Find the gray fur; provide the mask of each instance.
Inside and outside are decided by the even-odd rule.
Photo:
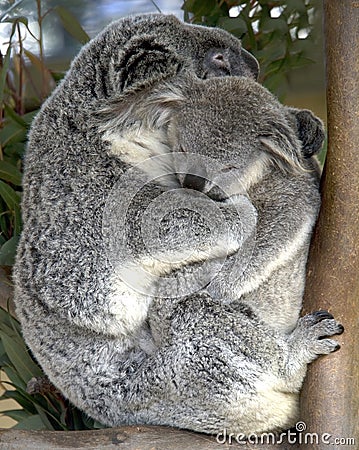
[[[262,87],[252,80],[255,64],[241,49],[239,42],[222,31],[184,25],[172,17],[157,15],[134,17],[113,24],[81,51],[61,85],[44,105],[32,127],[25,162],[22,233],[14,272],[16,305],[26,342],[52,382],[75,404],[91,416],[108,425],[147,423],[169,425],[210,433],[223,431],[249,433],[278,430],[294,425],[297,415],[297,397],[308,364],[320,354],[330,353],[338,347],[335,341],[321,338],[342,332],[342,328],[328,313],[315,313],[298,320],[304,283],[305,265],[311,231],[319,208],[318,171],[298,135],[302,123]],[[177,201],[185,206],[162,218],[158,251],[169,258],[162,265],[153,266],[141,235],[140,216],[158,195],[166,194],[178,187]],[[145,260],[156,274],[136,290],[123,283],[122,276],[140,269]],[[133,199],[124,228],[118,227],[125,198],[136,181],[145,185]],[[217,233],[214,240],[196,211],[219,211],[224,221],[211,216]],[[134,260],[117,257],[124,237]],[[134,165],[144,156],[158,155],[160,164]],[[193,248],[192,260],[173,263],[171,254],[183,255]],[[195,154],[188,158],[176,157],[176,152]],[[200,192],[181,188],[192,183]],[[249,227],[256,220],[255,240]],[[218,273],[203,286],[208,273]],[[245,242],[255,243],[245,253]],[[113,292],[123,288],[123,298]],[[128,180],[128,189],[123,189],[123,180]],[[234,272],[240,261],[246,264]],[[213,58],[220,51],[223,57]]]

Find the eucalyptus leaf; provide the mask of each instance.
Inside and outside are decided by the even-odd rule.
[[[56,85],[50,70],[46,67],[42,59],[41,59],[36,55],[27,49],[22,50],[26,56],[30,61],[33,67],[38,73],[38,77],[34,77],[34,79],[38,78],[41,82],[42,86],[41,87],[43,91],[43,95],[47,95],[54,89]]]
[[[212,10],[216,5],[216,1],[212,0],[207,1],[199,0],[194,0],[191,2],[189,2],[189,9],[192,13],[193,12],[195,11],[196,15],[200,16],[201,15],[205,15],[210,14]]]
[[[82,413],[82,420],[84,424],[84,426],[88,429],[93,429],[95,427],[95,423],[94,419],[93,419],[84,413]]]
[[[261,24],[261,31],[264,33],[281,32],[279,33],[286,34],[288,31],[288,25],[285,19],[281,17],[277,18],[273,18],[267,17]]]
[[[3,105],[5,88],[8,70],[9,70],[11,57],[12,44],[12,40],[16,29],[16,24],[13,24],[9,38],[9,44],[6,52],[5,57],[2,62],[2,65],[0,73],[0,109]],[[0,17],[4,17],[3,15]],[[0,21],[1,23],[1,18]]]
[[[224,17],[220,18],[217,24],[218,26],[235,35],[239,37],[243,35],[243,34],[247,32],[247,25],[243,18],[239,16],[237,17]]]
[[[1,367],[3,363],[2,362],[3,358],[6,357],[6,353],[3,345],[0,339],[0,367]]]
[[[27,28],[28,24],[28,20],[27,17],[23,16],[14,16],[16,17],[7,18],[7,19],[3,21],[5,22],[17,24],[15,23],[23,23]]]
[[[21,231],[21,221],[20,202],[20,198],[14,189],[12,189],[9,185],[4,182],[0,180],[0,196],[4,201],[9,209],[10,214],[12,214],[13,218],[14,235],[19,235]],[[11,250],[11,245],[10,248]]]
[[[45,430],[46,428],[39,414],[35,414],[37,415],[28,416],[30,417],[26,418],[13,427],[14,429],[25,430]]]
[[[9,45],[4,58],[3,58],[1,71],[0,72],[0,107],[2,107],[3,102],[4,98],[5,84],[6,82],[7,72],[9,68],[11,55],[11,46]]]
[[[13,367],[7,366],[2,366],[2,369],[5,373],[9,379],[13,384],[18,386],[23,389],[26,390],[26,385],[22,379]]]
[[[1,179],[12,183],[13,185],[20,186],[22,181],[22,175],[20,171],[15,166],[4,160],[0,160],[0,177]]]
[[[299,68],[304,67],[310,64],[313,64],[314,61],[311,59],[307,58],[302,55],[297,55],[295,56],[290,58],[290,62],[289,63],[291,68]]]
[[[18,402],[25,410],[35,415],[39,415],[45,428],[46,429],[55,430],[53,429],[62,430],[66,430],[67,428],[59,419],[59,415],[58,411],[53,412],[53,407],[49,408],[49,403],[46,397],[39,394],[31,395],[19,386],[17,386],[10,382],[5,382],[16,389],[12,391],[8,390],[3,395],[4,398],[11,398]],[[56,425],[56,429],[49,420],[51,418]],[[59,406],[60,410],[61,408],[60,404]]]
[[[8,367],[11,363],[6,353],[2,353],[0,357],[0,368],[1,368],[7,365]]]
[[[73,409],[71,412],[72,419],[73,425],[73,429],[76,430],[81,430],[85,428],[85,425],[83,421],[81,412],[77,409]]]
[[[37,108],[36,110],[29,112],[23,115],[22,118],[28,127],[32,122],[34,118],[37,114],[39,111]]]
[[[22,116],[19,115],[8,105],[6,103],[4,107],[6,115],[5,116],[7,121],[14,122],[15,122],[21,127],[27,129],[27,124],[24,120]]]
[[[18,409],[16,410],[3,410],[2,413],[3,415],[8,417],[19,422],[24,420],[30,417],[31,415],[29,412],[23,409]]]
[[[52,76],[55,81],[57,82],[61,81],[64,77],[66,72],[65,71],[59,72],[61,71],[51,71]]]
[[[14,326],[15,326],[17,330],[21,328],[18,321],[12,317],[10,313],[4,308],[0,306],[0,330],[3,330],[3,326],[5,326],[10,330],[12,330]]]
[[[16,143],[6,145],[6,146],[3,150],[4,155],[6,155],[12,163],[14,165],[18,163],[21,157],[22,158],[23,157],[25,150],[25,143],[23,142],[14,142]]]
[[[29,354],[24,342],[19,343],[13,339],[9,338],[3,331],[0,331],[0,336],[2,340],[5,350],[11,362],[25,384],[27,384],[30,379],[34,377],[39,377],[44,376],[40,368],[32,359]]]
[[[287,1],[286,3],[285,10],[287,14],[290,13],[295,13],[299,15],[299,16],[304,13],[306,13],[306,7],[305,0],[290,0],[289,2]]]
[[[29,400],[26,396],[22,395],[20,391],[18,390],[8,390],[6,391],[5,391],[2,397],[12,399],[16,401],[23,409],[33,414],[36,414],[37,412],[33,402]]]
[[[7,241],[6,240],[9,236],[8,237],[9,231],[9,225],[8,214],[3,212],[0,215],[0,232],[2,236],[3,240]],[[0,198],[0,209],[4,209],[5,205],[3,205],[3,203]]]
[[[82,44],[86,44],[90,39],[87,33],[83,29],[78,21],[68,10],[61,6],[56,6],[54,9],[60,19],[61,22],[66,31],[78,41]]]
[[[109,427],[105,425],[98,421],[94,420],[93,425],[93,427],[91,428],[98,429],[105,429]]]
[[[17,338],[21,340],[22,342],[23,338],[22,336],[20,322],[11,315],[10,312],[6,311],[7,312],[9,316],[9,320],[12,328],[14,332],[17,336]],[[8,307],[9,310],[9,305],[7,305]]]
[[[12,327],[11,324],[0,323],[0,331],[7,335],[9,338],[15,340],[13,341],[19,340],[19,337]],[[0,340],[1,342],[1,338]],[[5,350],[6,352],[6,349]]]
[[[51,423],[45,411],[41,408],[37,406],[36,407],[37,411],[43,425],[47,430],[55,431],[55,429]],[[62,430],[65,428],[61,427],[60,426],[60,430]]]
[[[25,141],[27,134],[27,130],[23,127],[22,127],[17,123],[11,122],[13,123],[5,123],[5,125],[0,131],[0,141],[2,148],[10,144],[21,142]]]

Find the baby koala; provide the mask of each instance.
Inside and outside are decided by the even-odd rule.
[[[169,397],[178,399],[173,413],[176,418],[186,407],[195,413],[185,414],[178,426],[216,433],[220,427],[245,433],[276,431],[292,426],[298,417],[298,395],[308,364],[319,355],[335,351],[340,346],[328,336],[342,333],[343,327],[327,312],[319,311],[299,319],[305,279],[305,268],[310,238],[319,208],[319,167],[312,153],[308,154],[297,136],[297,124],[284,106],[262,86],[249,78],[235,77],[200,80],[184,74],[161,84],[144,96],[136,94],[121,98],[103,113],[114,116],[101,126],[106,141],[110,142],[110,153],[133,168],[121,182],[122,190],[116,187],[108,202],[109,222],[114,221],[113,231],[121,222],[118,215],[123,213],[124,186],[127,190],[137,172],[142,190],[136,189],[136,206],[143,217],[155,201],[154,214],[146,215],[147,231],[160,230],[148,247],[150,233],[144,233],[141,223],[129,217],[128,230],[120,233],[138,237],[129,261],[122,250],[118,251],[115,277],[118,288],[120,280],[142,295],[150,294],[147,317],[156,355],[159,348],[176,349],[170,360],[171,371],[167,373]],[[317,125],[317,119],[307,111],[302,111]],[[186,395],[186,400],[177,397],[179,391]],[[118,232],[110,235],[118,243]],[[123,289],[119,288],[117,300],[123,295]]]

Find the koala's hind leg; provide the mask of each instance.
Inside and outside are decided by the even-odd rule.
[[[331,314],[325,311],[319,311],[300,318],[297,326],[289,336],[276,336],[266,332],[265,327],[257,323],[257,329],[253,329],[248,321],[246,328],[242,328],[239,338],[241,345],[241,353],[247,354],[248,360],[239,373],[245,374],[245,382],[252,385],[251,390],[234,392],[229,402],[226,421],[226,429],[232,432],[238,428],[245,434],[280,431],[292,427],[299,418],[299,392],[309,363],[320,355],[332,353],[340,348],[339,343],[329,337],[341,334],[344,330],[343,326],[336,321]],[[252,343],[248,340],[250,331]],[[257,364],[251,368],[250,362]]]
[[[319,353],[328,353],[337,349],[337,343],[325,337],[342,332],[343,328],[326,313],[314,313],[303,318],[289,337],[279,334],[258,320],[249,308],[242,306],[235,309],[217,302],[204,292],[178,301],[166,319],[168,332],[157,335],[163,338],[147,349],[138,345],[141,336],[111,338],[80,327],[68,327],[57,315],[46,312],[46,318],[38,316],[37,322],[23,328],[24,334],[32,348],[36,349],[37,358],[53,383],[68,398],[92,417],[107,425],[145,424],[174,426],[214,434],[224,431],[247,434],[282,430],[295,424],[298,410],[298,392],[308,363]],[[144,326],[140,332],[146,341],[151,340],[150,329]]]
[[[329,337],[342,334],[344,331],[344,327],[334,319],[334,318],[328,311],[317,311],[306,315],[298,320],[297,326],[289,336],[287,341],[288,349],[287,376],[291,379],[293,384],[297,383],[299,389],[304,377],[301,373],[300,367],[309,363],[316,359],[321,355],[329,354],[339,349],[340,346],[338,342]]]
[[[177,387],[185,384],[187,391],[184,396],[189,395],[196,400],[191,408],[197,409],[196,418],[202,417],[203,422],[195,428],[193,424],[186,427],[210,433],[221,426],[229,432],[249,434],[284,430],[294,425],[299,415],[299,392],[306,372],[307,364],[321,354],[329,353],[338,349],[338,344],[330,339],[321,339],[342,332],[344,328],[325,312],[318,312],[300,319],[297,326],[291,334],[280,333],[259,320],[250,308],[240,304],[222,305],[203,292],[181,300],[175,305],[169,301],[167,307],[163,300],[156,309],[156,302],[152,305],[150,314],[154,328],[166,325],[163,333],[157,333],[164,339],[157,344],[162,347],[171,335],[171,345],[177,349],[178,361],[185,361],[184,370],[175,369],[174,379]],[[189,404],[190,400],[183,398],[181,404],[185,401]],[[168,308],[167,319],[164,312]],[[158,314],[161,320],[155,320]]]

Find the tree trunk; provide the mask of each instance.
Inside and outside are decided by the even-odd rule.
[[[328,448],[320,435],[326,433],[331,435],[330,441],[339,438],[355,438],[355,445],[359,446],[359,353],[358,338],[359,332],[358,321],[359,299],[359,263],[359,1],[347,0],[324,0],[324,25],[326,44],[327,100],[328,118],[328,152],[321,185],[322,193],[322,206],[313,239],[309,258],[306,291],[304,301],[304,312],[327,309],[345,326],[345,332],[338,340],[341,344],[341,349],[334,354],[321,358],[310,365],[301,398],[302,417],[307,426],[307,431],[319,434],[319,442],[317,448]],[[312,443],[301,448],[313,448]]]

